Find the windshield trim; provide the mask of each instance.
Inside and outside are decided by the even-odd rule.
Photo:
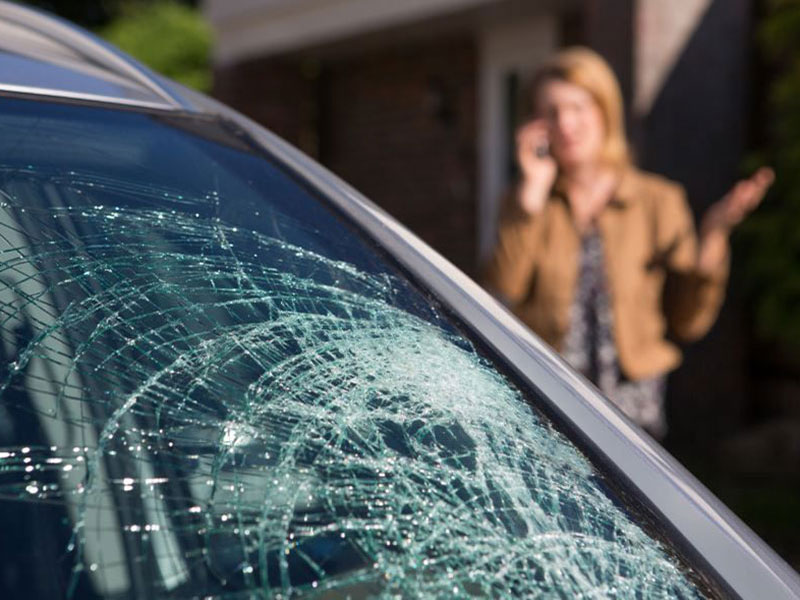
[[[86,93],[51,88],[6,84],[8,83],[0,83],[0,98],[6,94],[30,97],[35,96],[44,99],[55,100],[59,99],[79,101],[94,104],[99,103],[109,105],[117,105],[147,109],[166,110],[172,112],[186,110],[182,107],[163,102],[159,102]]]

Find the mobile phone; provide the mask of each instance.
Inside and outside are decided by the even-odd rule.
[[[539,158],[543,158],[547,157],[550,153],[549,144],[547,141],[543,141],[535,146],[534,151],[535,155]]]

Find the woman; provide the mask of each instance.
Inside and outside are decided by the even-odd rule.
[[[486,286],[511,307],[519,317],[597,385],[623,411],[658,438],[666,432],[663,405],[665,376],[680,363],[680,351],[667,337],[688,341],[703,336],[713,323],[724,296],[729,262],[728,239],[731,229],[759,204],[774,177],[771,169],[762,169],[739,183],[703,215],[698,239],[683,190],[677,184],[633,168],[625,138],[621,94],[612,70],[599,55],[585,48],[570,48],[557,54],[541,68],[534,80],[531,96],[535,118],[517,132],[517,158],[521,172],[520,181],[503,202],[497,245],[485,272]]]

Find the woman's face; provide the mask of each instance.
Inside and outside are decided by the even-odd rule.
[[[552,79],[544,82],[540,88],[536,100],[537,115],[547,122],[551,154],[563,169],[569,169],[593,163],[599,159],[605,142],[606,131],[602,110],[588,91],[577,85],[559,79]]]

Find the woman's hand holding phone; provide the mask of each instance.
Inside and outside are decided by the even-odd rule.
[[[542,209],[548,197],[557,173],[557,166],[556,162],[549,152],[549,140],[547,126],[544,120],[539,119],[528,122],[518,129],[516,137],[517,147],[517,160],[521,173],[521,179],[518,196],[521,208],[530,214],[536,214]]]

